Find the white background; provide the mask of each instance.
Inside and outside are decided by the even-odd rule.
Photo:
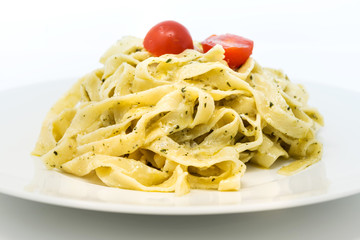
[[[152,26],[161,21],[169,19],[177,20],[187,27],[195,40],[202,40],[212,34],[233,33],[252,39],[255,43],[254,56],[261,65],[284,69],[290,77],[322,82],[352,89],[360,89],[357,72],[360,52],[360,33],[359,1],[339,0],[318,1],[314,0],[302,1],[277,0],[273,1],[230,1],[224,0],[210,1],[171,1],[167,0],[161,1],[123,1],[119,0],[109,1],[78,1],[74,0],[52,1],[43,1],[39,0],[25,1],[1,1],[0,12],[1,35],[0,42],[1,89],[41,81],[78,77],[99,66],[98,60],[102,53],[121,36],[128,35],[143,37]]]
[[[210,1],[130,1],[77,1],[73,0],[55,1],[26,0],[4,1],[0,0],[0,90],[46,81],[77,78],[99,66],[98,60],[102,53],[121,36],[128,35],[143,37],[152,26],[161,21],[170,19],[178,21],[186,26],[195,40],[202,40],[212,34],[233,33],[252,39],[255,43],[253,56],[261,65],[283,69],[292,78],[332,85],[353,90],[360,91],[359,67],[360,45],[360,2],[347,0],[337,1],[287,1],[283,0],[269,1],[228,1],[224,0]],[[191,217],[159,217],[104,213],[70,209],[35,203],[6,196],[0,194],[0,239],[96,239],[116,237],[120,239],[219,239],[252,238],[287,239],[360,239],[360,195],[326,203],[292,209],[255,213],[213,216]]]

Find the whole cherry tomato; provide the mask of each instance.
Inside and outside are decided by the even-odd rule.
[[[231,34],[226,34],[222,35],[212,35],[202,42],[202,46],[205,53],[217,44],[221,45],[225,51],[225,58],[224,58],[227,62],[230,68],[236,69],[237,68],[246,62],[246,61],[252,53],[253,47],[254,44],[252,40],[247,39],[243,37]]]
[[[193,41],[189,32],[184,26],[177,22],[173,21],[165,21],[159,23],[150,29],[150,30],[145,37],[143,43],[146,50],[155,56],[159,56],[165,54],[178,54],[182,52],[186,49],[194,49]]]

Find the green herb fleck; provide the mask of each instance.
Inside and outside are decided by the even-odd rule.
[[[57,151],[55,151],[53,152],[56,157],[58,155]]]
[[[172,59],[170,58],[166,60],[166,64],[167,63],[171,62]]]
[[[274,105],[271,101],[269,105],[270,107],[270,108]]]

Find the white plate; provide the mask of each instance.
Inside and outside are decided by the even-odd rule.
[[[91,179],[82,179],[55,171],[46,170],[40,159],[30,156],[31,151],[36,141],[43,118],[50,107],[71,85],[71,81],[46,83],[14,89],[0,93],[0,107],[2,114],[0,120],[0,192],[22,198],[45,203],[77,208],[114,212],[148,214],[179,215],[233,213],[280,209],[322,202],[347,196],[360,192],[360,174],[359,143],[360,129],[358,123],[360,116],[360,93],[353,92],[315,84],[305,83],[306,87],[310,91],[311,105],[317,106],[325,118],[325,126],[319,134],[319,138],[324,144],[323,160],[295,176],[286,177],[275,174],[280,165],[268,170],[250,167],[243,178],[241,190],[236,192],[227,192],[192,190],[190,194],[179,198],[170,193],[160,193],[142,192],[106,187]]]

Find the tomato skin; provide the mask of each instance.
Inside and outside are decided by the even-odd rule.
[[[224,59],[228,64],[230,68],[235,69],[239,67],[246,62],[246,61],[252,53],[253,47],[254,44],[252,40],[239,36],[232,34],[225,34],[223,35],[212,35],[202,42],[203,51],[206,52],[208,51],[217,44],[221,45],[225,51],[225,57]]]
[[[163,21],[152,27],[146,35],[143,44],[146,50],[155,56],[159,56],[165,54],[178,54],[182,52],[187,49],[194,49],[193,41],[189,32],[184,26],[179,23],[175,21]]]

